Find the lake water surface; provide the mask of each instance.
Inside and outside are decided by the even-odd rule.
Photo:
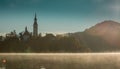
[[[120,69],[120,53],[38,53],[40,54],[36,53],[1,53],[0,56],[0,61],[1,59],[0,66],[4,65],[6,68],[7,69]],[[2,61],[4,58],[6,61],[6,63],[4,63]]]

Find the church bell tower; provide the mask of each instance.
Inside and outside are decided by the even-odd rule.
[[[38,36],[38,24],[37,23],[36,12],[35,15],[33,27],[33,36],[36,37]]]

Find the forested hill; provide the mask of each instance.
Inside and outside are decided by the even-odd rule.
[[[76,37],[76,39],[79,39],[79,42],[82,42],[84,46],[85,46],[91,49],[91,51],[96,52],[117,52],[115,51],[119,52],[120,50],[120,23],[114,21],[108,20],[110,21],[104,21],[95,25],[96,26],[93,26],[88,29],[87,29],[83,32],[78,32],[73,34],[72,36]]]

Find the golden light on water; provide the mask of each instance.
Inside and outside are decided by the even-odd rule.
[[[6,58],[7,59],[7,63],[6,66],[10,69],[120,69],[120,53],[0,53],[0,59]]]
[[[0,53],[0,55],[34,55],[32,56],[37,55],[120,55],[119,51],[118,53],[114,52],[116,53],[113,52],[111,53]]]

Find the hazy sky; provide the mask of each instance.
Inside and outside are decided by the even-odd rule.
[[[113,20],[119,22],[120,22],[120,0],[0,0],[0,33],[7,33],[15,29],[17,32],[18,33],[24,31],[25,26],[27,26],[29,31],[32,32],[32,26],[34,21],[33,21],[35,13],[36,11],[37,15],[38,22],[39,28],[39,33],[47,33],[51,32],[56,33],[73,32],[83,31],[88,28],[96,24],[97,23],[101,22],[105,20]]]

